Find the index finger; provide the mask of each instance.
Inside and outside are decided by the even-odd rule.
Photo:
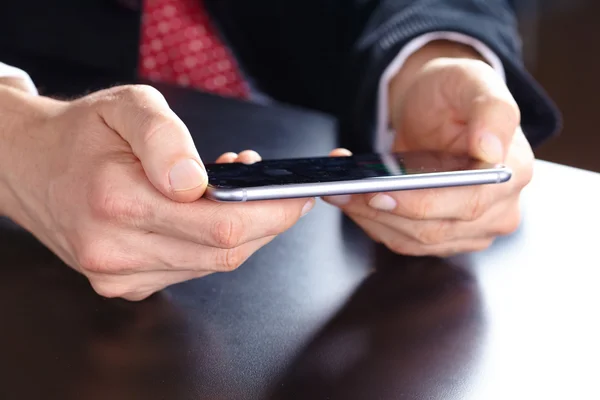
[[[146,230],[208,246],[226,249],[234,248],[251,241],[265,237],[281,234],[292,226],[315,205],[314,199],[294,199],[246,202],[242,203],[218,203],[204,198],[192,203],[161,202],[153,216],[139,227]]]
[[[368,218],[373,218],[382,212],[388,212],[412,220],[440,220],[444,219],[470,221],[477,219],[499,199],[510,192],[506,186],[502,185],[488,185],[412,190],[352,196],[352,201],[341,207],[344,211]]]

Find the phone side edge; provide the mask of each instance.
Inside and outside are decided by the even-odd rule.
[[[503,183],[509,181],[512,177],[512,171],[509,167],[503,166],[498,170],[497,174],[498,176],[498,183]]]
[[[247,201],[247,191],[245,188],[233,189],[220,189],[209,185],[205,192],[204,197],[211,200],[221,202],[243,202]]]
[[[495,184],[503,183],[511,179],[512,171],[507,166],[502,166],[495,169],[447,172],[443,173],[406,176],[392,180],[367,179],[359,181],[324,182],[313,184],[298,184],[228,189],[224,189],[208,186],[205,197],[215,201],[224,202],[237,202],[307,197],[317,197],[347,194],[354,194],[384,192],[388,191],[415,190],[430,188],[455,187],[472,185]]]
[[[493,170],[475,170],[465,173],[464,171],[453,173],[429,174],[400,177],[396,179],[383,180],[377,179],[368,179],[357,181],[324,182],[315,184],[281,185],[276,186],[247,188],[247,201],[305,197],[318,197],[351,194],[357,194],[438,188],[503,183],[511,178],[510,170],[505,168],[497,168]]]

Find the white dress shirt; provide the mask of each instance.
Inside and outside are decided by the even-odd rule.
[[[37,95],[38,93],[37,89],[35,85],[29,75],[24,71],[18,68],[8,65],[4,63],[0,62],[0,78],[18,78],[23,80],[27,86],[29,92]]]
[[[454,32],[431,32],[415,38],[405,45],[403,48],[384,72],[380,80],[378,91],[378,97],[375,141],[374,146],[376,151],[383,152],[389,150],[392,146],[395,134],[390,128],[388,117],[388,87],[390,81],[396,73],[400,70],[407,59],[415,52],[431,41],[440,40],[447,40],[469,45],[479,52],[486,61],[505,79],[503,66],[497,55],[490,50],[485,44],[469,36]],[[0,78],[18,78],[23,79],[31,93],[37,95],[38,91],[30,76],[24,71],[16,67],[5,64],[0,61]]]

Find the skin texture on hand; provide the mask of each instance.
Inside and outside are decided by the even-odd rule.
[[[218,203],[202,198],[207,182],[206,172],[189,132],[158,91],[148,86],[123,86],[97,92],[71,102],[64,102],[37,96],[30,96],[17,90],[0,88],[0,117],[7,121],[0,131],[0,210],[33,234],[67,264],[87,277],[95,291],[106,297],[120,297],[131,300],[141,300],[169,285],[214,273],[234,270],[257,250],[290,227],[313,206],[314,199],[302,199],[232,204]],[[239,155],[229,154],[220,158],[219,162],[255,160],[256,152],[244,152]]]
[[[534,156],[530,146],[520,127],[520,112],[511,94],[499,75],[487,64],[479,60],[478,55],[464,46],[445,43],[433,43],[411,57],[390,85],[391,124],[397,133],[393,151],[408,151],[431,150],[470,156],[493,163],[504,163],[513,170],[513,177],[509,182],[495,185],[418,190],[351,196],[330,197],[325,200],[339,207],[376,241],[384,244],[394,252],[410,255],[450,256],[455,254],[482,250],[490,246],[496,238],[514,232],[520,224],[520,193],[532,178]],[[330,154],[336,156],[347,154],[347,150],[339,149]]]
[[[469,46],[454,42],[440,40],[429,43],[411,55],[405,62],[401,69],[389,83],[388,98],[388,104],[389,108],[388,113],[392,125],[400,119],[397,113],[400,109],[399,105],[403,100],[403,95],[408,87],[414,83],[414,78],[424,66],[424,65],[433,60],[441,58],[466,59],[484,61],[479,53]]]

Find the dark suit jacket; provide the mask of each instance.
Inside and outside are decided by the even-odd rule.
[[[505,66],[509,87],[521,107],[523,128],[532,144],[537,145],[559,130],[559,115],[551,102],[522,66],[512,0],[205,0],[206,5],[247,72],[258,84],[262,91],[278,100],[331,113],[339,118],[341,130],[350,134],[345,144],[353,148],[367,149],[371,141],[368,133],[373,131],[376,93],[379,79],[384,69],[407,41],[418,35],[431,31],[450,30],[468,34],[484,42],[499,55]],[[136,76],[139,32],[139,11],[119,5],[119,0],[11,0],[3,3],[0,21],[0,60],[27,70],[44,93],[74,94],[83,88],[91,90],[101,86],[134,81]]]

